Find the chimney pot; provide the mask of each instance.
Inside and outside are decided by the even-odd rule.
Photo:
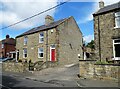
[[[10,37],[9,35],[6,35],[6,39]]]
[[[104,7],[104,2],[101,0],[99,3],[99,7],[100,9]]]

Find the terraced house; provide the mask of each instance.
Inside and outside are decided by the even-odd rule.
[[[99,59],[104,61],[104,60],[108,61],[106,60],[113,60],[120,61],[120,2],[110,5],[106,6],[104,6],[104,2],[102,1],[100,2],[99,3],[100,9],[95,13],[93,14],[94,18],[94,29],[95,41],[96,59]]]
[[[78,54],[82,60],[83,53],[82,52],[82,34],[74,18],[72,17],[67,18],[56,21],[54,21],[53,17],[48,15],[45,18],[45,25],[44,25],[37,27],[34,28],[16,37],[16,48],[18,51],[19,56],[18,58],[22,60],[26,59],[27,61],[31,60],[32,62],[43,61],[47,61],[56,62],[61,65],[76,63],[79,61]]]

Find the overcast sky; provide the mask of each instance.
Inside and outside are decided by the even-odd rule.
[[[4,35],[9,34],[11,38],[12,37],[14,38],[18,35],[19,35],[28,30],[29,30],[34,27],[39,26],[44,24],[44,19],[46,15],[50,15],[54,17],[55,21],[60,19],[70,17],[68,16],[73,16],[77,22],[78,25],[83,34],[84,38],[84,39],[86,42],[90,42],[93,39],[94,35],[93,21],[93,17],[92,14],[98,10],[98,4],[99,0],[71,0],[70,2],[63,5],[58,8],[52,10],[38,16],[29,20],[19,24],[3,30],[1,31],[0,29],[0,39],[6,38],[4,37],[6,36]],[[12,24],[16,22],[24,19],[38,13],[56,5],[60,3],[60,1],[66,1],[64,0],[16,0],[0,0],[0,27],[4,27]],[[104,0],[105,4],[105,6],[108,5],[118,2],[120,0]]]

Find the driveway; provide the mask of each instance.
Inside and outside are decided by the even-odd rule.
[[[77,75],[79,72],[79,65],[77,64],[75,65],[73,65],[65,67],[66,66],[62,67],[49,68],[39,71],[33,72],[33,76],[26,77],[29,79],[40,81],[46,83],[54,84],[58,86],[59,87],[78,87],[76,83],[77,78],[78,79]]]

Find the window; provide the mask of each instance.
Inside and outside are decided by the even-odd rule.
[[[113,42],[113,46],[114,58],[116,58],[118,60],[117,58],[120,58],[120,39],[114,39]]]
[[[44,55],[43,49],[44,48],[38,48],[38,58],[43,58],[43,53]]]
[[[27,45],[28,39],[28,37],[26,35],[24,38],[24,45]]]
[[[23,51],[23,58],[26,58],[27,56],[27,48],[24,48]]]
[[[44,41],[44,33],[42,31],[39,35],[39,43],[43,43]]]
[[[1,48],[4,48],[4,44],[3,43]]]
[[[120,11],[118,12],[116,12],[115,15],[115,27],[120,28]]]

